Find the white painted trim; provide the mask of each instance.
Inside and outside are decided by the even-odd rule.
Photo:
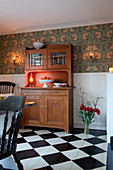
[[[93,129],[106,130],[107,128],[105,124],[90,124],[89,127],[89,129]],[[75,122],[73,126],[75,127],[73,128],[84,128],[84,123],[82,122],[83,123],[78,122],[80,123],[76,122]]]
[[[19,30],[13,30],[6,32],[1,32],[0,35],[13,34],[17,33],[16,34],[22,33],[33,32],[50,30],[54,30],[68,28],[76,27],[74,28],[79,27],[88,26],[95,25],[108,24],[113,22],[113,21],[112,17],[111,19],[107,19],[107,21],[105,20],[87,21],[86,21],[79,23],[66,23],[62,24],[48,25],[45,26],[43,25],[31,27],[29,27],[31,28],[27,27],[24,28],[23,26],[22,30],[20,29],[21,30],[17,29]]]
[[[91,75],[106,75],[113,74],[113,73],[105,72],[94,72],[92,73],[73,73],[73,75],[78,75],[76,76],[83,75],[88,75],[86,76]]]

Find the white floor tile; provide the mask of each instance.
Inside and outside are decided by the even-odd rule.
[[[91,138],[96,136],[94,136],[89,134],[81,133],[82,134],[78,134],[74,135],[82,139],[86,139]]]
[[[35,158],[31,158],[22,160],[21,161],[24,167],[24,170],[29,170],[41,168],[49,165],[42,157],[33,157]]]
[[[107,156],[107,152],[105,152],[103,153],[98,154],[91,156],[94,158],[106,165]]]
[[[10,156],[4,159],[0,160],[0,165],[1,163],[3,167],[9,169],[9,166],[11,170],[12,169],[18,170],[17,165],[15,162],[14,158],[12,157],[14,156]]]
[[[107,141],[107,135],[102,135],[104,136],[98,136],[98,138],[102,139],[106,141]]]
[[[76,158],[76,159],[85,158],[83,157],[88,157],[89,155],[84,152],[80,150],[79,150],[78,154]]]
[[[58,150],[52,146],[47,146],[43,147],[35,148],[35,150],[40,156],[52,154],[60,152]]]
[[[17,144],[17,148],[16,151],[20,151],[21,149],[21,151],[26,150],[33,149],[30,144],[26,143],[20,143],[22,144]]]
[[[73,134],[67,133],[64,131],[61,132],[59,132],[53,133],[56,135],[60,137],[69,136]]]
[[[18,138],[22,138],[23,137],[19,134],[18,133]]]
[[[59,164],[55,164],[51,166],[54,170],[82,170],[82,168],[81,168],[76,164],[71,161],[67,161],[69,162],[64,162]]]
[[[72,160],[78,159],[89,156],[89,155],[78,149],[73,149],[75,150],[63,151],[62,154],[63,154],[67,157]]]
[[[98,144],[94,145],[96,146],[106,151],[107,151],[107,146],[108,146],[107,142]]]
[[[86,147],[87,146],[91,146],[92,144],[86,141],[82,140],[79,140],[70,142],[69,143],[78,148]]]
[[[45,140],[50,144],[53,145],[57,144],[66,143],[66,141],[60,138],[53,138]]]
[[[52,133],[50,131],[45,129],[46,130],[43,130],[33,131],[39,135]]]
[[[33,136],[24,137],[24,139],[28,142],[39,141],[44,139],[40,137],[41,136],[35,135]]]

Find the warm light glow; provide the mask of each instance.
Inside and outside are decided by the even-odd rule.
[[[31,75],[30,79],[30,83],[33,83],[33,77]]]
[[[19,57],[18,56],[14,56],[13,59],[14,64],[18,63]]]
[[[113,67],[110,67],[109,70],[110,73],[113,73]]]
[[[90,56],[91,59],[94,58],[94,52],[90,52],[89,56]]]

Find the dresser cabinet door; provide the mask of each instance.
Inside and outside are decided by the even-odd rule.
[[[66,125],[67,113],[66,100],[66,96],[45,96],[45,104],[44,108],[45,112],[44,111],[45,115],[45,125],[49,125],[53,127],[63,127],[63,129]]]
[[[33,50],[29,50],[27,51],[26,64],[26,69],[29,70],[34,70],[38,69],[38,70],[42,69],[46,69],[47,67],[47,52],[46,54],[47,50],[46,49],[42,49],[36,50],[37,49]]]
[[[69,64],[69,58],[68,60],[69,56],[69,51],[68,53],[69,50],[67,48],[63,49],[65,48],[61,49],[54,49],[48,50],[48,69],[59,69],[68,68]]]
[[[43,124],[43,114],[42,103],[43,97],[41,96],[37,96],[27,95],[26,97],[26,101],[31,102],[37,102],[37,105],[35,106],[29,107],[25,109],[24,110],[23,118],[24,120],[24,125],[38,125]]]

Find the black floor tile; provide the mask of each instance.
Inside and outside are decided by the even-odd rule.
[[[22,137],[23,136],[24,137],[38,135],[33,131],[29,131],[31,132],[26,132],[20,133]]]
[[[39,136],[42,137],[44,139],[54,138],[58,138],[58,136],[54,134],[50,133],[48,134],[44,134]]]
[[[42,156],[45,161],[50,165],[64,162],[68,161],[70,160],[61,153],[55,153],[57,154],[45,155],[47,156]]]
[[[49,166],[46,167],[35,169],[32,170],[53,170],[53,168]]]
[[[26,150],[17,152],[17,156],[21,159],[20,160],[28,158],[36,157],[40,155],[34,150],[32,149],[28,150]]]
[[[84,129],[80,128],[73,128],[69,130],[70,133],[75,134],[84,133]]]
[[[87,146],[89,147],[78,148],[89,155],[93,155],[105,152],[105,150],[103,150],[95,146]]]
[[[92,144],[97,144],[107,142],[103,140],[95,137],[96,138],[92,138],[86,139],[84,140]]]
[[[30,129],[34,131],[48,129],[44,127],[41,127],[31,126],[28,126],[24,128]]]
[[[71,136],[60,137],[63,139],[68,142],[72,141],[81,140],[81,138],[79,138],[73,135],[69,135]]]
[[[17,138],[17,144],[24,143],[28,142],[23,138]]]
[[[106,130],[97,130],[91,129],[90,128],[89,133],[95,136],[97,136],[106,135],[106,133],[107,135]]]
[[[100,168],[98,167],[106,166],[104,164],[95,159],[91,157],[87,157],[79,159],[72,161],[74,162],[78,165],[85,170],[90,170],[96,168]]]
[[[64,132],[62,131],[66,132],[62,129],[52,128],[48,128],[46,129],[54,133],[59,132]]]
[[[60,151],[65,151],[75,149],[77,148],[72,145],[68,143],[64,143],[62,144],[54,145],[54,147]]]
[[[42,141],[29,142],[30,145],[34,148],[42,147],[45,146],[49,146],[50,144],[44,140],[40,140]]]

